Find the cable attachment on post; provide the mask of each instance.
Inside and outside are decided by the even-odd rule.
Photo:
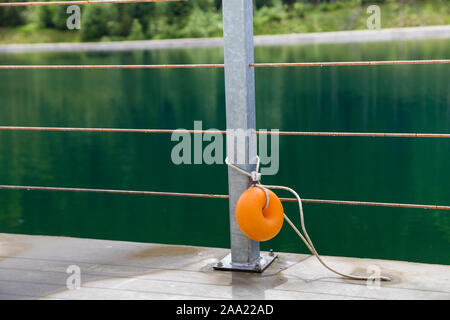
[[[225,163],[230,167],[243,174],[248,176],[252,181],[252,186],[250,187],[257,187],[261,189],[265,192],[266,198],[266,203],[263,209],[264,210],[268,207],[270,202],[270,198],[268,190],[263,186],[262,186],[260,181],[262,176],[259,172],[260,163],[260,159],[258,155],[256,155],[257,162],[256,165],[256,169],[250,173],[244,170],[229,162],[228,157],[225,158]]]
[[[254,184],[260,183],[261,177],[261,173],[260,173],[256,171],[252,171],[251,174],[251,178]]]
[[[242,174],[246,175],[252,180],[253,184],[260,184],[261,177],[261,173],[259,173],[260,161],[260,160],[259,156],[256,156],[257,162],[255,171],[250,172],[250,173],[246,171],[231,163],[228,159],[228,157],[225,158],[225,163],[230,167]]]

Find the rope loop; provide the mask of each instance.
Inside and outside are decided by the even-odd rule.
[[[249,173],[233,164],[228,160],[228,157],[225,158],[225,163],[230,167],[234,169],[238,172],[243,174],[246,175],[252,179],[252,185],[249,187],[257,187],[261,189],[265,192],[266,196],[266,203],[263,209],[264,210],[269,206],[270,200],[269,194],[267,188],[266,189],[263,185],[262,186],[260,181],[262,176],[259,172],[260,163],[260,159],[258,155],[256,156],[257,162],[255,171],[253,171]]]
[[[256,156],[257,161],[256,168],[254,171],[250,172],[250,173],[240,168],[234,164],[233,164],[229,161],[228,157],[225,158],[225,162],[228,166],[232,168],[238,172],[247,176],[252,180],[253,184],[253,185],[259,183],[260,183],[261,177],[261,173],[259,173],[260,161],[260,160],[259,156]]]

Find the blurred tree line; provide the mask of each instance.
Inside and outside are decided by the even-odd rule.
[[[222,23],[221,8],[222,0],[191,0],[180,2],[158,3],[116,4],[85,5],[81,6],[81,25],[80,36],[80,41],[111,40],[117,40],[128,39],[132,40],[191,37],[213,37],[222,35]],[[268,28],[276,28],[275,22],[289,19],[300,19],[310,10],[330,11],[372,3],[397,2],[408,2],[408,0],[339,0],[254,0],[255,16],[255,33],[266,32]],[[20,7],[0,8],[0,27],[10,27],[28,25],[32,25],[36,30],[45,29],[67,30],[66,21],[69,16],[66,12],[67,6],[32,6],[28,7]],[[8,0],[12,1],[25,1],[23,0]],[[315,30],[305,30],[306,32]]]

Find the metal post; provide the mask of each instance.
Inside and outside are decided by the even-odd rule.
[[[252,0],[222,0],[223,12],[223,27],[224,49],[226,104],[227,134],[227,155],[230,161],[249,172],[255,169],[257,150],[255,134],[248,134],[256,128],[255,113],[255,100],[254,69],[248,65],[254,62],[253,37],[253,9]],[[235,206],[240,195],[249,187],[251,182],[249,178],[230,168],[228,170],[229,192],[230,197],[229,204],[231,253],[216,265],[216,269],[251,271],[262,272],[273,260],[276,256],[272,254],[260,256],[259,242],[247,238],[240,230],[235,219]],[[240,136],[230,134],[231,130],[238,135],[237,128],[246,132],[245,139]]]

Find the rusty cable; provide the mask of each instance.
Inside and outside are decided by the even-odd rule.
[[[224,64],[163,64],[161,65],[1,65],[0,70],[10,70],[33,69],[181,69],[204,68],[224,68]],[[290,63],[254,63],[248,65],[251,67],[313,67],[336,66],[359,66],[382,65],[403,65],[426,64],[445,64],[450,63],[450,59],[442,59],[440,60],[414,60],[392,61],[361,61],[339,62],[312,62]]]
[[[445,64],[450,63],[450,59],[440,59],[436,60],[408,60],[386,61],[360,61],[338,62],[311,62],[289,63],[253,63],[249,66],[256,67],[313,67],[336,66],[360,66],[383,65],[400,65],[423,64]]]
[[[103,69],[176,69],[199,68],[222,68],[225,66],[222,64],[163,64],[161,65],[1,65],[0,70],[6,70],[39,69]]]
[[[0,185],[0,189],[11,190],[45,191],[76,192],[100,193],[115,194],[145,195],[164,196],[174,196],[185,197],[204,198],[228,199],[230,195],[212,194],[189,193],[171,192],[141,191],[125,190],[96,189],[74,188],[50,187],[28,186]],[[354,201],[333,200],[311,199],[302,199],[302,202],[306,203],[325,204],[350,205],[371,206],[406,208],[425,209],[446,210],[450,210],[450,206],[434,205],[411,204],[393,203],[372,202]],[[293,198],[280,198],[281,201],[290,202],[297,202],[297,199]]]
[[[85,128],[63,127],[38,127],[16,126],[0,126],[0,131],[38,131],[61,132],[92,132],[115,133],[145,133],[149,134],[160,133],[173,133],[208,134],[226,134],[227,130],[202,130],[180,129],[137,129],[115,128]],[[304,136],[331,136],[354,137],[400,137],[423,138],[450,138],[450,134],[444,133],[376,133],[354,132],[307,132],[285,131],[270,131],[263,130],[259,131],[253,131],[252,134],[265,135],[281,135]]]
[[[42,1],[34,2],[36,1],[30,2],[4,2],[0,3],[0,7],[4,7],[33,6],[58,5],[80,5],[93,4],[116,3],[124,4],[129,3],[139,3],[162,2],[169,2],[184,1],[188,0],[75,0],[73,1]]]

